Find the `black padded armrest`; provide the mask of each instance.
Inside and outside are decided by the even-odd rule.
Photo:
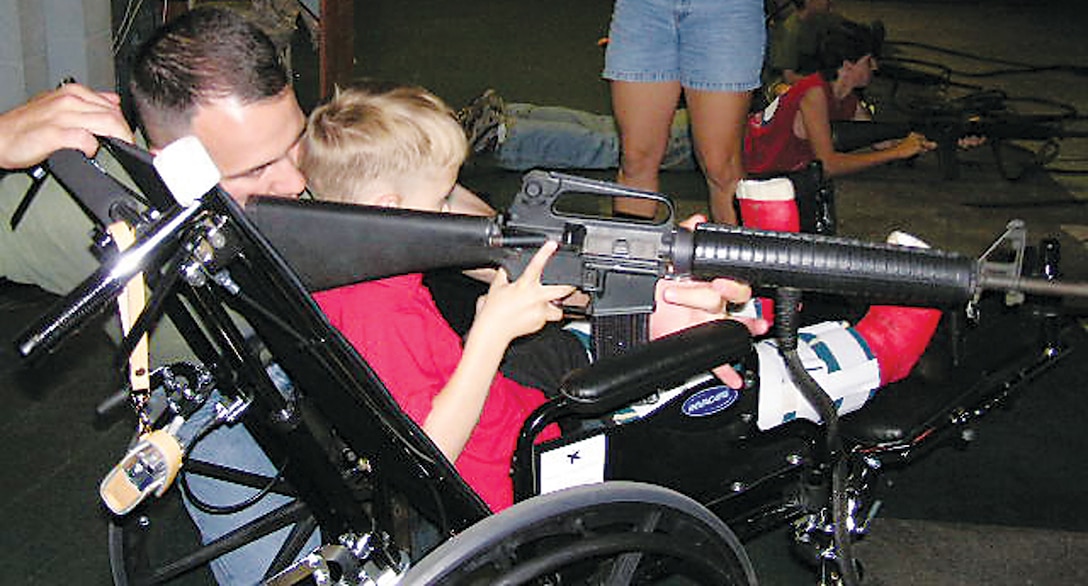
[[[565,378],[559,392],[568,399],[570,409],[576,413],[590,416],[604,414],[641,399],[660,389],[675,387],[699,372],[738,361],[752,351],[751,336],[744,324],[731,320],[720,320],[688,328],[633,349],[620,356],[602,360],[588,367],[576,370]]]

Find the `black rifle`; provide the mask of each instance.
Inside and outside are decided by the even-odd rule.
[[[957,153],[960,139],[973,136],[983,137],[996,152],[1008,140],[1043,141],[1048,143],[1051,157],[1056,155],[1056,145],[1052,142],[1058,139],[1088,137],[1088,130],[1072,128],[1072,123],[1078,119],[1070,113],[1029,115],[1010,112],[1005,106],[1003,96],[987,94],[978,96],[967,106],[951,103],[918,108],[908,120],[899,122],[841,121],[832,122],[832,139],[836,152],[847,152],[866,147],[882,141],[902,138],[911,132],[917,132],[936,142],[940,168],[945,179],[957,179],[959,172]]]
[[[516,279],[539,246],[550,239],[562,244],[545,269],[543,282],[575,285],[592,297],[586,313],[595,317],[647,316],[653,310],[655,282],[662,277],[689,274],[699,278],[730,277],[764,288],[788,288],[866,298],[873,301],[942,306],[976,300],[984,290],[994,289],[1052,296],[1088,296],[1088,286],[1020,276],[1024,244],[1022,225],[1003,236],[1014,248],[1011,261],[972,258],[949,252],[872,243],[840,237],[762,231],[705,223],[690,231],[677,226],[671,201],[662,195],[554,172],[533,171],[527,174],[507,213],[497,219],[272,198],[254,198],[245,211],[312,291],[395,274],[453,266],[501,265]],[[654,200],[665,212],[659,220],[631,220],[570,211],[570,200],[603,204],[616,195]]]

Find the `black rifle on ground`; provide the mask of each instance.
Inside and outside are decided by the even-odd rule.
[[[1009,108],[1006,95],[999,92],[980,92],[956,100],[912,106],[905,121],[832,121],[832,138],[836,151],[847,152],[866,147],[883,141],[902,138],[911,132],[919,132],[938,144],[937,152],[943,176],[947,179],[957,178],[959,173],[958,149],[960,139],[967,137],[983,137],[994,151],[1000,165],[1002,149],[1007,141],[1039,141],[1045,143],[1034,155],[1034,164],[1043,165],[1057,156],[1059,139],[1088,137],[1088,125],[1077,128],[1077,122],[1084,120],[1070,110],[1046,114],[1023,114],[1014,112]],[[1016,179],[1020,175],[1002,172],[1007,179]]]

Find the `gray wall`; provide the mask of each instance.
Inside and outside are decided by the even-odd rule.
[[[0,111],[22,103],[37,93],[56,86],[64,78],[70,76],[96,89],[112,91],[115,85],[110,20],[110,0],[0,0]]]

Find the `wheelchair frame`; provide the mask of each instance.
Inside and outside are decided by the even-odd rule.
[[[374,581],[383,576],[402,577],[412,566],[395,525],[404,504],[436,527],[443,539],[479,554],[458,537],[489,517],[489,510],[418,427],[401,412],[376,375],[319,311],[298,277],[228,195],[214,189],[181,216],[150,196],[160,214],[142,229],[158,238],[158,245],[139,260],[154,291],[149,309],[122,343],[125,351],[163,315],[168,315],[215,379],[221,393],[240,401],[242,422],[273,461],[291,461],[280,474],[299,502],[136,580],[166,581],[266,533],[313,516],[313,522],[300,523],[265,578],[289,584],[303,566],[290,563],[315,524],[337,541],[327,553]],[[722,324],[699,328],[694,334],[650,343],[642,353],[611,365],[597,365],[569,382],[564,396],[545,405],[524,426],[513,466],[516,499],[532,502],[541,487],[541,453],[596,435],[606,435],[614,456],[601,480],[634,480],[675,490],[692,498],[681,518],[701,517],[707,508],[728,527],[716,529],[724,549],[734,553],[737,584],[754,580],[749,564],[728,526],[744,539],[794,520],[798,542],[811,545],[827,574],[835,574],[828,501],[831,472],[820,426],[802,421],[761,433],[753,427],[755,378],[733,408],[695,425],[716,442],[700,441],[705,451],[684,459],[685,443],[662,441],[662,435],[693,431],[676,406],[713,383],[693,383],[665,406],[638,421],[573,435],[538,447],[532,441],[542,427],[565,417],[599,418],[622,404],[650,396],[724,361],[744,362],[750,342]],[[896,418],[895,397],[911,392],[907,386],[855,417],[859,423],[850,429],[847,486],[853,535],[864,534],[868,512],[866,496],[881,465],[906,460],[993,406],[1066,354],[1053,324],[1061,318],[1054,312],[1031,313],[1030,322],[1044,322],[1047,335],[1013,366],[952,397],[928,418],[882,438],[867,432],[867,425]],[[34,352],[51,347],[95,311],[105,308],[115,287],[101,287],[109,270],[94,275],[33,328]],[[285,398],[266,372],[270,356],[288,375],[300,393]],[[706,461],[728,461],[734,468],[722,476],[698,478]],[[639,386],[616,374],[639,362],[649,366]],[[677,360],[678,347],[722,348]],[[581,384],[594,388],[592,402],[572,402]],[[129,554],[119,532],[110,539],[119,556]],[[641,455],[655,451],[661,461],[649,467]],[[125,254],[106,258],[104,267],[116,267]],[[225,477],[247,481],[231,470],[217,470]],[[190,461],[189,466],[207,470],[215,467]],[[677,463],[692,475],[677,474]]]

